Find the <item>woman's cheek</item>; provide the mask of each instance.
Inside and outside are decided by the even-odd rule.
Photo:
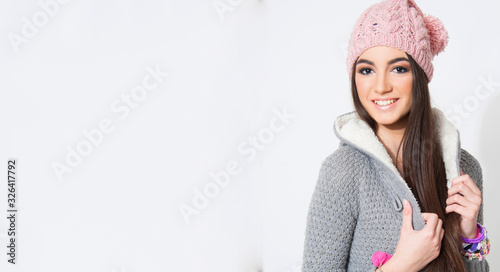
[[[359,79],[361,80],[356,80],[356,84],[358,92],[360,95],[364,96],[368,95],[370,83],[369,80],[365,79]]]

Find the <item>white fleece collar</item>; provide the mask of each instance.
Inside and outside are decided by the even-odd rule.
[[[375,157],[382,161],[388,168],[395,172],[402,182],[405,182],[394,165],[392,160],[387,151],[367,123],[360,119],[356,111],[339,116],[334,123],[334,130],[338,138],[358,148],[358,149]],[[450,121],[448,121],[442,112],[436,108],[432,108],[437,131],[437,135],[442,148],[442,155],[446,170],[447,184],[449,189],[451,186],[451,181],[456,177],[460,175],[459,165],[460,161],[460,145],[459,132]]]

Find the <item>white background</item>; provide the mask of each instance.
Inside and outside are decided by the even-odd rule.
[[[109,272],[200,271],[285,272],[300,271],[307,212],[321,162],[339,145],[331,127],[336,116],[353,110],[345,64],[345,51],[353,24],[363,10],[377,1],[360,0],[356,2],[279,0],[220,0],[232,9],[217,13],[213,1],[148,1],[114,0],[92,1],[70,0],[43,23],[43,9],[38,1],[1,0],[0,5],[0,118],[1,122],[0,149],[3,171],[7,173],[7,158],[18,157],[18,266],[9,265],[5,254],[7,221],[0,219],[0,271],[86,271]],[[500,223],[497,208],[500,204],[498,179],[499,129],[500,104],[499,33],[497,22],[499,4],[494,1],[441,1],[419,0],[418,4],[424,12],[440,18],[449,32],[449,46],[434,60],[435,72],[430,87],[433,104],[446,112],[461,131],[462,146],[478,159],[483,168],[485,221],[492,243],[492,251],[488,258],[492,271],[500,271]],[[186,222],[178,208],[183,204],[191,206],[196,192],[214,184],[209,172],[219,173],[232,163],[237,165],[228,185],[213,194],[200,211]],[[68,148],[73,150],[87,141],[83,132],[96,130],[102,120],[109,120],[113,127],[77,164],[59,180],[53,168],[54,163],[67,164]],[[130,95],[148,74],[147,66],[169,73],[156,88],[147,92],[126,117],[112,109],[112,105],[123,105],[121,95]],[[8,39],[14,35],[23,37],[24,17],[33,23],[33,16],[42,22],[36,33],[16,46]],[[6,176],[0,190],[0,213],[5,214],[7,207]],[[250,144],[251,138],[262,135],[258,150]],[[277,112],[293,115],[286,123],[277,118]],[[482,83],[489,78],[490,93]]]

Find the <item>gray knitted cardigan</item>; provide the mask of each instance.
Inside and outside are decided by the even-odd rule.
[[[423,229],[425,223],[421,215],[421,211],[415,197],[397,170],[383,145],[370,128],[354,111],[337,118],[334,125],[334,132],[340,140],[339,148],[324,160],[319,171],[319,175],[309,208],[305,237],[302,272],[337,271],[375,271],[372,262],[372,254],[377,251],[381,251],[393,254],[399,240],[402,217],[402,199],[408,199],[413,209],[413,227],[417,230]],[[436,131],[441,144],[447,179],[449,188],[452,179],[460,174],[460,169],[471,177],[482,191],[482,172],[479,164],[474,157],[460,147],[459,133],[438,109],[433,109],[434,118],[436,123]],[[486,261],[468,260],[463,258],[468,271],[490,271]],[[481,204],[478,221],[483,223],[483,208]]]

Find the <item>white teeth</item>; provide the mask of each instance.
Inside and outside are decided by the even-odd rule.
[[[397,99],[393,99],[391,100],[374,100],[374,101],[377,105],[384,106],[389,105],[395,102],[396,100]]]

